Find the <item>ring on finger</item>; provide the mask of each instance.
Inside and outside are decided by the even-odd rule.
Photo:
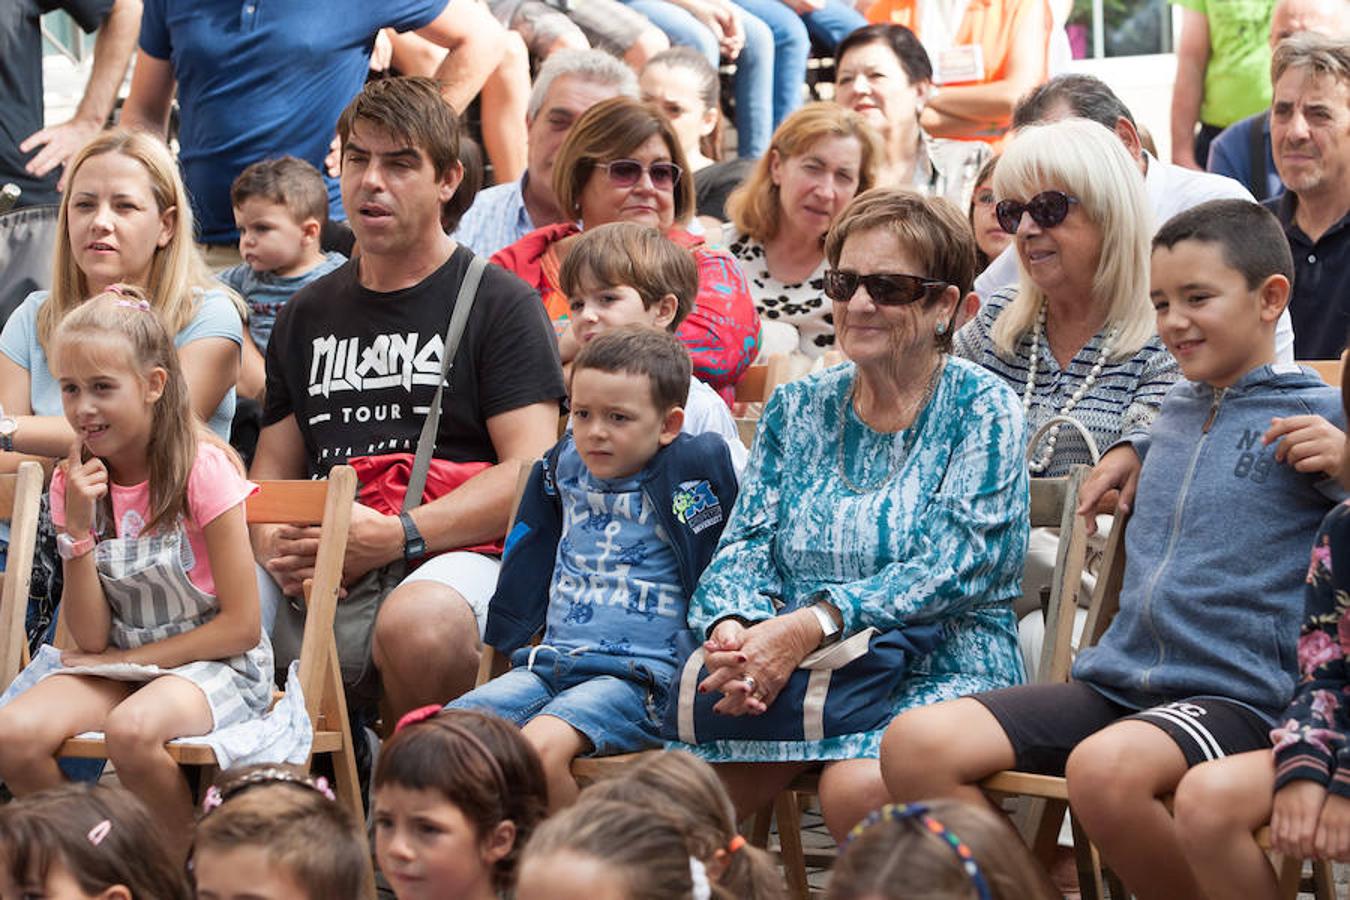
[[[743,676],[742,681],[747,685],[747,694],[752,697],[757,697],[758,689],[758,683],[754,676],[749,674]]]

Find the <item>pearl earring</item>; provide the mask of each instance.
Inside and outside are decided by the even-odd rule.
[[[947,327],[946,323],[941,321],[936,324],[935,329],[935,333],[940,336],[946,333]]]

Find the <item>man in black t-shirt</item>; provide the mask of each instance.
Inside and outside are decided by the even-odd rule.
[[[251,475],[256,479],[317,476],[353,457],[413,452],[440,375],[444,336],[471,253],[448,237],[440,227],[440,205],[452,196],[460,181],[457,122],[430,79],[390,79],[371,83],[344,112],[338,127],[342,143],[341,193],[361,255],[297,293],[280,312],[268,348],[263,426]],[[499,564],[494,556],[453,549],[490,543],[504,534],[520,463],[541,456],[554,442],[564,388],[554,333],[535,293],[514,275],[490,265],[484,275],[446,384],[435,450],[436,459],[493,464],[455,490],[402,516],[384,515],[359,503],[354,509],[344,571],[347,583],[385,564],[439,552],[401,582],[386,599],[375,620],[372,653],[383,684],[387,713],[396,717],[417,706],[444,703],[471,687],[476,673],[479,635]],[[276,527],[254,533],[256,556],[286,595],[297,596],[314,563],[316,530]]]
[[[15,183],[21,190],[18,206],[57,204],[58,169],[101,130],[114,105],[136,42],[142,10],[141,0],[4,0],[0,5],[0,183]],[[44,129],[43,43],[39,25],[40,15],[62,9],[87,33],[98,29],[91,72],[84,94],[71,120]]]

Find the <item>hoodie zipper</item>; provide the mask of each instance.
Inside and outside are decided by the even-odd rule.
[[[1177,495],[1168,542],[1163,558],[1154,573],[1145,596],[1141,617],[1148,627],[1157,648],[1157,659],[1155,664],[1142,672],[1141,689],[1148,692],[1151,672],[1161,666],[1166,658],[1166,649],[1151,614],[1151,607],[1158,583],[1169,565],[1179,541],[1181,520],[1187,495],[1207,437],[1216,419],[1227,389],[1219,388],[1214,391],[1214,397],[1189,464]]]

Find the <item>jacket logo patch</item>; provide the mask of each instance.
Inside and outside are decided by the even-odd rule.
[[[678,489],[672,496],[672,511],[678,521],[686,525],[696,534],[708,528],[721,523],[724,517],[720,503],[707,480],[682,482]]]

